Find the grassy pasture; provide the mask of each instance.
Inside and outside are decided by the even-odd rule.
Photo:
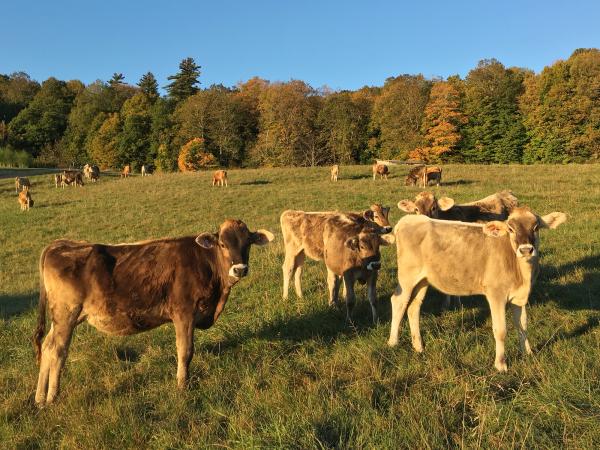
[[[455,447],[600,448],[600,189],[600,171],[593,164],[562,166],[445,166],[443,187],[430,189],[463,203],[509,187],[539,214],[563,210],[570,218],[563,227],[542,233],[542,271],[531,299],[529,335],[535,354],[528,359],[519,354],[517,336],[509,318],[507,344],[508,374],[497,374],[493,367],[494,345],[488,308],[482,297],[464,298],[462,308],[448,312],[441,311],[442,296],[430,290],[425,301],[422,322],[425,354],[413,353],[407,323],[402,324],[399,347],[386,347],[390,315],[389,297],[395,285],[395,247],[384,248],[378,293],[382,322],[372,327],[365,287],[359,287],[354,329],[345,324],[345,312],[327,308],[326,273],[323,263],[307,262],[304,274],[305,299],[299,301],[292,292],[287,302],[280,297],[283,250],[278,218],[283,209],[328,210],[362,210],[375,200],[390,206],[394,224],[402,215],[395,205],[420,190],[403,186],[404,168],[393,168],[389,181],[372,181],[369,167],[342,167],[339,183],[329,183],[329,168],[230,170],[230,188],[211,188],[210,173],[139,176],[126,180],[108,176],[81,188],[55,189],[51,174],[32,175],[34,208],[20,213],[14,189],[14,171],[0,180],[0,448],[195,448],[202,447],[255,448],[434,448]],[[278,238],[271,246],[251,250],[250,275],[235,287],[223,315],[211,330],[196,332],[190,388],[182,393],[175,388],[176,356],[172,325],[127,338],[109,337],[84,324],[76,329],[62,380],[62,391],[56,404],[38,411],[33,402],[37,371],[30,340],[34,329],[38,291],[37,261],[42,247],[60,237],[112,243],[213,231],[226,217],[242,218],[252,229],[267,228]]]

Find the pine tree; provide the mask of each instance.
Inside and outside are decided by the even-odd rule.
[[[112,87],[116,87],[116,86],[124,84],[124,80],[125,78],[123,74],[122,73],[118,73],[114,72],[112,77],[109,81],[109,86]]]
[[[190,57],[183,60],[179,65],[180,71],[175,75],[170,76],[167,78],[173,82],[166,86],[170,98],[171,98],[178,103],[194,94],[199,90],[198,86],[200,83],[198,79],[200,75],[200,67],[195,63],[194,59]]]
[[[142,76],[140,80],[137,84],[146,97],[153,103],[154,103],[159,96],[158,89],[158,84],[156,79],[152,72],[148,72]]]

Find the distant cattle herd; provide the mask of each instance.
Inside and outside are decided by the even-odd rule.
[[[506,335],[505,310],[510,305],[522,352],[531,353],[527,332],[526,304],[539,270],[539,230],[555,228],[566,221],[565,213],[555,212],[541,216],[521,204],[511,191],[504,190],[475,201],[457,204],[449,197],[438,198],[433,192],[420,192],[415,198],[398,201],[398,208],[407,213],[392,229],[389,220],[389,208],[376,203],[362,212],[285,210],[280,217],[284,248],[283,277],[283,299],[287,298],[292,277],[297,297],[302,297],[302,269],[306,257],[324,262],[327,272],[328,297],[330,306],[339,305],[339,288],[343,288],[347,321],[351,323],[355,297],[354,282],[366,283],[373,321],[378,322],[376,285],[381,263],[380,247],[396,243],[398,285],[391,296],[392,316],[388,345],[397,346],[400,322],[407,313],[414,351],[423,352],[419,321],[421,305],[429,285],[450,296],[484,295],[490,307],[496,350],[494,366],[500,371],[507,371],[504,344]],[[211,327],[223,311],[232,288],[249,271],[249,250],[252,245],[267,245],[275,236],[267,230],[251,231],[243,221],[230,219],[224,222],[216,233],[202,233],[197,236],[108,245],[61,239],[53,242],[42,251],[39,265],[40,275],[39,317],[34,339],[40,367],[35,400],[40,407],[55,400],[73,329],[84,320],[107,334],[127,335],[149,330],[168,322],[174,323],[177,349],[177,383],[180,388],[186,385],[193,348],[193,329]],[[87,165],[80,171],[66,170],[54,176],[55,187],[84,186],[83,177],[92,182],[99,180],[100,172],[97,166]],[[410,169],[405,181],[410,186],[441,185],[442,168],[422,165]],[[22,211],[33,206],[28,178],[16,177],[15,185]],[[373,179],[387,179],[390,172],[388,165],[376,163],[372,168]],[[212,186],[228,186],[227,171],[218,169],[212,176]],[[333,165],[329,180],[338,182],[340,165]],[[51,329],[45,337],[47,309],[51,312]],[[142,177],[153,173],[154,167],[142,166]],[[131,166],[126,166],[120,174],[124,178],[131,176]]]

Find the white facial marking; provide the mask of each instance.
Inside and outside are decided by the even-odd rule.
[[[235,278],[240,278],[235,272],[236,269],[240,269],[242,270],[247,269],[248,265],[244,264],[235,264],[234,266],[233,264],[229,271],[229,276]]]

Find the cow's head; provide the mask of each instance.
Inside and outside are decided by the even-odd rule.
[[[354,253],[354,260],[357,261],[361,269],[372,271],[379,270],[381,266],[380,253],[379,249],[380,245],[390,245],[395,242],[395,238],[393,234],[389,234],[381,235],[368,230],[363,229],[357,234],[346,239],[344,245]]]
[[[370,208],[363,213],[363,217],[367,220],[375,223],[380,226],[384,230],[380,230],[384,233],[389,233],[392,231],[392,227],[389,222],[389,214],[390,208],[381,205],[376,203],[377,204],[372,204]]]
[[[248,270],[249,254],[251,245],[265,245],[273,241],[274,235],[270,232],[266,230],[258,230],[254,232],[250,231],[244,222],[240,220],[228,219],[220,227],[219,232],[215,233],[202,233],[196,239],[196,243],[200,246],[207,249],[213,249],[219,254],[219,261],[222,266],[223,271],[227,273],[231,281],[236,282],[240,279],[248,274]]]
[[[437,199],[433,193],[428,191],[425,191],[420,193],[416,196],[414,201],[410,200],[401,200],[398,204],[399,209],[408,213],[420,214],[435,219],[439,217],[439,212],[448,210],[454,206],[454,200],[448,197],[444,197]]]
[[[483,228],[483,231],[486,235],[495,237],[508,236],[512,247],[515,252],[517,257],[528,259],[533,258],[538,256],[539,235],[539,229],[544,228],[554,229],[566,221],[567,219],[566,215],[561,212],[553,212],[542,217],[535,215],[529,208],[523,207],[514,209],[506,221],[494,221],[486,223]]]

